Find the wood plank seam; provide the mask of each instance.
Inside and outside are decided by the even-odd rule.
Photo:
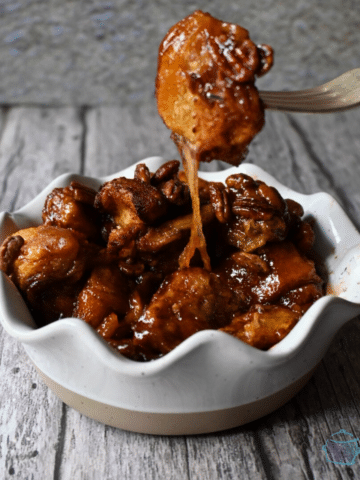
[[[291,127],[298,135],[309,157],[327,180],[335,192],[339,200],[350,219],[359,231],[360,229],[360,224],[356,217],[356,212],[353,204],[341,187],[337,184],[336,179],[326,167],[326,164],[323,159],[320,159],[314,150],[310,142],[308,141],[306,133],[300,125],[299,121],[296,121],[294,115],[286,114],[287,118]]]

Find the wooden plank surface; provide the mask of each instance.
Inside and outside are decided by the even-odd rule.
[[[360,459],[351,466],[337,465],[327,462],[321,447],[331,435],[342,428],[360,437],[360,357],[358,353],[360,342],[360,320],[353,320],[340,332],[323,361],[308,384],[297,396],[276,412],[243,427],[220,433],[187,437],[174,437],[143,435],[123,431],[102,425],[65,406],[43,385],[20,345],[14,341],[1,329],[0,344],[0,471],[5,479],[120,479],[129,480],[156,479],[293,479],[335,479],[360,478]],[[87,108],[17,108],[3,109],[0,116],[0,209],[17,209],[28,201],[60,173],[69,171],[82,172],[88,175],[103,175],[115,172],[146,156],[161,154],[166,159],[178,156],[167,131],[152,105],[135,110],[115,107]],[[336,197],[359,228],[360,223],[360,198],[358,187],[360,175],[358,124],[360,120],[360,110],[327,116],[290,115],[277,113],[267,114],[267,125],[251,146],[248,161],[259,165],[291,188],[307,193],[324,190]]]
[[[27,358],[21,345],[2,331],[1,335],[0,394],[0,435],[1,443],[0,470],[2,478],[13,478],[22,479],[29,478],[49,479],[54,477],[59,465],[64,425],[66,420],[66,407],[44,386]],[[45,187],[47,183],[60,174],[70,170],[80,171],[81,162],[80,150],[82,126],[76,109],[69,108],[55,110],[33,108],[19,108],[15,109],[3,109],[1,125],[0,165],[1,191],[1,208],[14,210],[28,202]]]
[[[224,21],[237,23],[248,29],[255,43],[267,43],[275,48],[275,66],[269,74],[259,80],[259,84],[266,89],[296,89],[320,84],[345,71],[358,66],[358,54],[360,9],[357,0],[316,2],[309,0],[289,0],[282,2],[275,0],[240,1],[234,0],[199,0],[195,2],[158,0],[154,1],[94,0],[78,1],[68,0],[45,2],[41,0],[2,0],[0,4],[0,61],[2,76],[0,88],[0,102],[10,104],[85,105],[100,106],[105,104],[129,107],[150,103],[153,96],[158,47],[168,28],[196,9],[207,11]]]

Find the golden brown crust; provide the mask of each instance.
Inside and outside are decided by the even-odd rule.
[[[71,229],[83,233],[87,239],[96,242],[101,242],[101,237],[99,229],[100,221],[100,216],[98,211],[94,207],[96,191],[88,187],[77,182],[71,182],[70,186],[63,188],[57,188],[52,191],[46,199],[42,214],[42,218],[44,225],[48,225]]]
[[[115,265],[102,265],[94,268],[89,278],[78,296],[76,306],[73,313],[75,316],[82,319],[88,323],[94,328],[98,328],[101,324],[110,314],[115,313],[121,318],[126,314],[129,308],[130,283]]]
[[[159,112],[168,128],[172,129],[174,141],[182,152],[184,143],[189,144],[196,153],[198,160],[208,162],[216,158],[237,166],[242,160],[251,140],[261,129],[264,123],[264,109],[254,84],[255,76],[262,75],[268,71],[272,64],[273,54],[271,47],[264,45],[258,47],[249,39],[248,31],[237,25],[220,21],[208,14],[198,10],[172,27],[160,45],[158,59],[158,71],[156,81],[156,93]]]
[[[232,322],[221,330],[234,336],[254,347],[265,350],[282,340],[288,334],[298,321],[301,315],[284,306],[272,305],[254,305],[248,312],[234,318]]]
[[[152,298],[149,304],[137,322],[134,329],[135,333],[134,345],[143,349],[157,352],[161,355],[166,354],[191,335],[198,331],[210,328],[218,328],[227,323],[228,319],[237,307],[232,301],[233,295],[227,288],[222,285],[217,276],[201,268],[190,268],[178,271],[167,277]]]
[[[20,250],[24,243],[23,237],[19,235],[13,235],[15,236],[10,236],[5,239],[1,247],[0,252],[0,269],[5,273],[10,276],[12,272],[14,262],[19,254]]]

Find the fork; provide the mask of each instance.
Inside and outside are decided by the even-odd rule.
[[[288,92],[286,91],[277,92],[269,91],[260,91],[259,93],[265,107],[272,110],[277,110],[310,113],[329,113],[349,109],[360,105],[360,67],[347,72],[332,80],[320,86],[308,89]]]

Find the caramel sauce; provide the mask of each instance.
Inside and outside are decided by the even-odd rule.
[[[179,150],[190,190],[193,208],[193,221],[190,240],[180,258],[180,268],[188,268],[196,250],[199,250],[205,270],[211,271],[211,267],[202,227],[197,173],[199,162],[209,162],[214,159],[220,159],[233,165],[239,165],[246,155],[248,146],[252,139],[261,129],[264,123],[264,107],[254,84],[256,76],[261,76],[269,70],[273,62],[273,51],[268,45],[256,45],[249,37],[248,31],[242,27],[219,20],[204,12],[198,10],[179,22],[170,29],[159,47],[158,66],[156,81],[156,95],[159,113],[167,127],[173,132],[172,137]]]
[[[198,178],[199,161],[196,155],[196,152],[187,145],[184,145],[182,151],[183,165],[190,191],[192,201],[193,215],[190,239],[179,259],[179,266],[181,269],[189,267],[192,258],[197,250],[199,250],[204,267],[206,270],[211,271],[211,267],[210,258],[207,252],[206,243],[203,231],[200,209],[200,204]]]

